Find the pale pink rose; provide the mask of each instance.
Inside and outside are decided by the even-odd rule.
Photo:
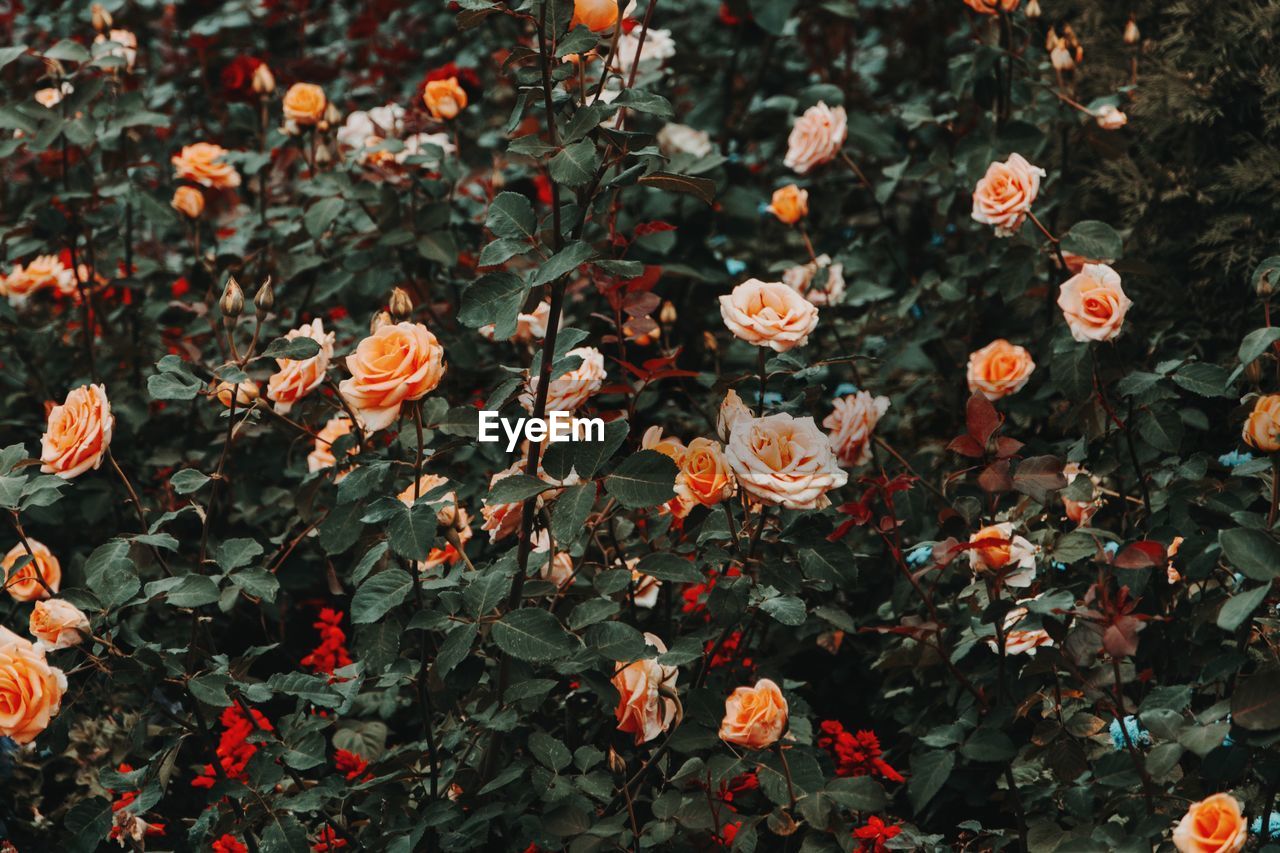
[[[1014,525],[1010,521],[984,527],[971,536],[968,557],[975,576],[986,573],[999,574],[1005,585],[1018,588],[1030,586],[1035,576],[1037,549],[1030,541],[1014,533]]]
[[[1132,303],[1123,290],[1120,276],[1111,267],[1104,264],[1086,264],[1079,273],[1062,285],[1057,303],[1062,310],[1074,340],[1081,342],[1110,340],[1120,334],[1126,314]]]
[[[350,434],[352,429],[351,421],[343,414],[330,419],[316,436],[313,449],[307,458],[308,470],[313,473],[336,466],[337,461],[333,453],[332,445],[342,436]],[[344,478],[349,471],[345,464],[334,478],[335,483]],[[358,454],[359,448],[354,443],[347,452],[348,456]]]
[[[1003,339],[998,339],[971,354],[967,366],[968,387],[971,392],[980,392],[989,400],[997,400],[1021,390],[1027,383],[1036,366],[1027,349],[1014,345]]]
[[[438,386],[446,371],[444,351],[434,334],[424,324],[407,322],[382,325],[360,342],[355,352],[346,357],[346,365],[352,376],[339,384],[341,394],[369,431],[378,431],[391,425],[399,415],[402,404],[420,399]]]
[[[114,417],[103,385],[93,384],[78,387],[69,392],[63,404],[54,407],[48,414],[46,431],[41,442],[41,472],[54,474],[65,479],[72,479],[90,470],[95,470],[101,465],[111,443],[114,426]]]
[[[804,174],[816,167],[831,161],[836,157],[847,137],[847,117],[844,108],[839,106],[831,108],[821,101],[807,109],[795,123],[788,138],[788,149],[784,159],[785,166],[800,174]]]
[[[823,420],[823,425],[828,431],[828,438],[840,464],[846,467],[856,467],[864,464],[871,459],[871,438],[877,423],[890,406],[889,398],[881,396],[873,397],[867,390],[833,400],[833,411]]]
[[[579,347],[568,351],[567,356],[577,356],[582,360],[578,366],[551,381],[548,388],[545,412],[561,411],[574,412],[599,390],[606,375],[603,354],[594,347]],[[530,376],[519,399],[526,411],[534,412],[539,376]]]
[[[842,264],[834,263],[829,255],[823,253],[810,263],[793,266],[783,273],[783,282],[795,290],[816,306],[834,305],[840,303],[845,291],[845,283]]]
[[[766,346],[777,352],[783,352],[804,344],[818,323],[818,310],[813,304],[790,287],[780,282],[764,282],[757,279],[749,279],[736,286],[731,293],[719,297],[721,315],[728,329],[738,338],[756,346]]]
[[[1048,633],[1042,628],[1033,629],[1029,628],[1022,629],[1017,627],[1028,614],[1028,609],[1024,606],[1019,606],[1012,609],[1006,614],[1003,627],[1005,652],[1010,655],[1026,654],[1033,657],[1040,646],[1053,646],[1054,642]],[[999,647],[994,637],[986,641],[992,652],[999,652]],[[1017,604],[1021,605],[1039,598],[1020,600]]]
[[[674,692],[678,675],[677,667],[660,664],[652,657],[627,664],[619,663],[612,683],[619,693],[619,703],[615,711],[619,731],[632,734],[637,745],[652,741],[669,728],[675,719],[677,707],[673,699],[662,695],[663,689]],[[645,633],[645,641],[661,654],[667,651],[665,644],[653,633]]]
[[[720,407],[717,418],[717,433],[722,441],[727,442],[735,424],[741,421],[750,421],[753,417],[752,412],[742,401],[736,390],[728,389]]]
[[[819,430],[812,417],[795,418],[785,412],[735,424],[724,454],[743,491],[756,501],[791,509],[813,509],[828,506],[827,492],[846,483],[849,476],[839,466],[827,437]]]
[[[323,383],[333,352],[335,337],[334,332],[324,332],[322,320],[317,318],[310,323],[288,332],[284,337],[291,340],[301,337],[306,337],[316,341],[320,348],[316,355],[300,360],[277,358],[278,371],[269,378],[267,396],[275,404],[274,409],[281,414],[287,414],[295,404]]]
[[[719,732],[720,738],[728,743],[756,750],[767,749],[779,740],[786,731],[789,718],[789,707],[777,684],[768,678],[758,680],[754,687],[737,687],[726,700],[725,711]]]
[[[519,313],[516,330],[513,336],[508,339],[520,343],[527,343],[539,340],[545,337],[550,316],[550,305],[546,302],[540,302],[532,313]],[[482,336],[491,341],[495,339],[495,328],[494,323],[479,327],[478,331]]]
[[[1127,115],[1116,107],[1111,105],[1104,105],[1093,114],[1099,127],[1105,130],[1116,130],[1124,126],[1127,122]]]
[[[1046,171],[1031,164],[1019,154],[1011,154],[1008,161],[991,163],[984,177],[979,180],[973,192],[972,218],[981,223],[994,226],[997,236],[1010,236],[1020,228],[1038,194],[1041,178],[1046,176]]]
[[[90,630],[89,618],[75,606],[62,599],[50,599],[36,602],[29,618],[29,631],[37,639],[36,646],[46,652],[70,647],[79,644]]]

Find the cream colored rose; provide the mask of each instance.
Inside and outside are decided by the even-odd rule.
[[[890,399],[882,396],[873,397],[867,390],[833,400],[833,411],[823,420],[823,425],[828,431],[828,439],[841,465],[848,467],[860,466],[870,460],[872,434],[879,420],[890,407]]]
[[[657,603],[662,581],[656,578],[639,571],[636,567],[639,562],[639,558],[632,558],[626,561],[627,568],[631,571],[632,582],[631,595],[636,606],[645,609],[652,609]]]
[[[1116,107],[1111,105],[1104,105],[1093,114],[1099,127],[1105,130],[1117,130],[1127,124],[1127,115]]]
[[[812,262],[791,267],[783,273],[783,282],[795,290],[816,306],[833,305],[840,303],[845,291],[845,283],[842,263],[833,263],[829,254],[818,255]]]
[[[1079,273],[1062,285],[1057,303],[1064,315],[1074,339],[1081,342],[1110,340],[1120,334],[1126,314],[1132,303],[1123,290],[1120,276],[1111,267],[1104,264],[1086,264]]]
[[[72,479],[90,470],[95,470],[101,465],[111,442],[114,426],[114,419],[104,386],[97,383],[78,387],[69,392],[63,404],[56,406],[49,412],[46,431],[41,442],[41,472],[54,474],[65,479]]]
[[[800,174],[804,174],[836,157],[847,137],[847,117],[844,108],[839,106],[832,108],[820,101],[805,111],[792,128],[788,140],[788,149],[784,159],[785,166]]]
[[[1203,800],[1191,804],[1186,813],[1173,830],[1172,839],[1175,848],[1182,853],[1236,853],[1243,849],[1248,839],[1248,823],[1242,812],[1241,803],[1233,796],[1226,793],[1217,793]]]
[[[179,153],[171,158],[175,177],[191,181],[212,189],[231,189],[241,185],[241,177],[234,167],[222,160],[229,152],[220,146],[205,142],[201,142],[192,145],[184,146]]]
[[[667,456],[679,465],[687,449],[681,439],[675,436],[663,436],[661,426],[655,425],[646,429],[641,440],[641,449],[653,450]]]
[[[660,150],[667,156],[678,154],[686,154],[699,158],[709,156],[715,149],[709,134],[684,124],[669,123],[659,130],[656,137]]]
[[[993,226],[998,236],[1010,236],[1018,230],[1025,220],[1039,192],[1041,178],[1046,176],[1046,171],[1031,164],[1019,154],[1014,153],[1004,163],[996,162],[991,163],[984,177],[979,180],[973,192],[972,218],[981,223]]]
[[[285,118],[301,126],[317,124],[324,116],[328,102],[323,89],[318,85],[300,82],[292,85],[286,93],[283,102],[283,114]]]
[[[27,542],[14,545],[0,560],[4,575],[4,586],[9,595],[16,601],[27,602],[50,598],[59,591],[62,577],[60,562],[45,544],[28,537]],[[29,544],[30,552],[26,549]]]
[[[1255,402],[1252,410],[1245,422],[1242,433],[1244,439],[1250,446],[1267,453],[1274,453],[1280,450],[1280,394],[1260,396]]]
[[[606,375],[603,354],[594,347],[578,347],[567,352],[566,356],[577,356],[582,361],[579,365],[551,381],[548,387],[545,412],[563,411],[572,413],[586,403],[600,388]],[[526,390],[521,393],[519,400],[526,411],[533,412],[535,407],[538,384],[540,377],[531,375],[526,382]]]
[[[611,29],[619,18],[619,5],[618,0],[574,0],[574,9],[570,24],[570,29],[580,25],[584,26],[594,32],[600,32]]]
[[[214,390],[214,395],[223,406],[230,408],[234,393],[235,404],[237,409],[245,409],[252,405],[260,395],[260,388],[258,383],[250,378],[237,383],[226,381],[218,383]]]
[[[66,678],[62,670],[49,666],[43,652],[21,638],[0,639],[0,735],[9,737],[19,744],[28,744],[46,729],[52,719],[59,712],[62,698],[67,686]]]
[[[351,421],[343,414],[330,419],[316,436],[313,449],[307,458],[308,470],[313,473],[336,466],[337,461],[333,453],[333,445],[340,437],[350,434],[352,429]],[[334,478],[335,483],[339,481],[349,472],[344,465],[344,470],[340,471]],[[354,444],[347,451],[348,456],[358,454],[359,448]]]
[[[335,336],[334,332],[325,332],[321,318],[316,318],[310,323],[289,331],[284,337],[290,340],[305,337],[317,342],[319,350],[314,356],[299,360],[276,358],[278,369],[268,380],[267,398],[272,401],[277,412],[287,414],[294,405],[323,383],[333,354]]]
[[[766,678],[758,680],[754,687],[737,687],[726,700],[725,711],[719,732],[720,738],[726,742],[751,749],[766,749],[778,741],[786,731],[789,712],[788,704],[776,683]]]
[[[661,664],[652,658],[619,665],[611,682],[619,694],[619,703],[615,710],[618,730],[633,735],[637,745],[652,741],[669,728],[675,719],[677,707],[674,699],[662,695],[663,690],[674,692],[678,676],[678,668]],[[665,644],[653,633],[644,633],[646,643],[662,654],[668,652]]]
[[[437,387],[446,370],[444,351],[434,335],[421,323],[401,322],[383,325],[359,343],[355,352],[346,358],[346,365],[352,377],[339,384],[340,392],[369,431],[378,431],[391,425],[399,415],[402,404],[420,399]]]
[[[136,36],[132,31],[121,29],[112,29],[107,33],[99,33],[95,38],[94,42],[95,46],[104,46],[106,55],[117,57],[124,60],[127,69],[132,71],[136,62],[138,42]]]
[[[412,506],[416,500],[421,499],[438,489],[447,486],[450,482],[447,478],[431,473],[422,475],[416,484],[412,483],[397,496],[404,505]],[[446,527],[467,526],[464,524],[460,525],[459,509],[460,505],[455,491],[450,490],[429,500],[430,506],[437,506],[437,522]]]
[[[818,310],[812,303],[786,284],[749,279],[736,286],[731,293],[719,297],[722,318],[730,331],[738,338],[756,346],[766,346],[780,353],[805,344],[818,322]]]
[[[727,390],[717,415],[717,433],[722,442],[728,442],[734,426],[740,422],[753,420],[753,413],[743,402],[734,389],[731,388]]]
[[[29,618],[29,631],[37,640],[36,646],[45,652],[71,647],[80,643],[90,631],[90,623],[88,617],[75,606],[62,599],[50,599],[36,602]]]
[[[1003,626],[1005,653],[1011,655],[1026,654],[1033,657],[1040,646],[1053,646],[1054,642],[1049,634],[1042,628],[1019,628],[1018,626],[1029,613],[1028,609],[1024,606],[1027,602],[1037,600],[1039,596],[1029,599],[1017,601],[1018,606],[1013,608],[1006,614]],[[989,648],[994,652],[1000,651],[997,641],[994,637],[987,641]]]
[[[967,369],[968,388],[972,392],[980,392],[989,400],[994,401],[1021,390],[1027,383],[1036,366],[1027,349],[1014,345],[1003,339],[997,339],[988,345],[972,353],[969,358]]]
[[[1030,541],[1014,533],[1014,523],[1004,522],[982,528],[971,536],[968,557],[975,576],[989,573],[1000,575],[1005,585],[1020,588],[1030,586],[1035,576],[1037,549]]]
[[[822,508],[830,504],[825,493],[846,484],[848,475],[838,465],[830,444],[811,417],[795,418],[785,412],[735,424],[724,454],[744,493],[757,501],[792,509]]]

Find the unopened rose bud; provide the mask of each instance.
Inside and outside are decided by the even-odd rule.
[[[273,74],[267,63],[262,63],[255,69],[251,83],[252,89],[256,94],[263,95],[268,95],[274,92],[276,86],[276,82]]]
[[[244,306],[244,295],[234,276],[230,276],[227,281],[219,304],[224,317],[233,318],[237,317],[242,313]]]
[[[274,303],[274,297],[271,278],[269,276],[258,290],[254,298],[254,305],[257,313],[264,314],[270,311]]]
[[[370,334],[375,333],[380,328],[393,322],[390,314],[386,311],[378,311],[372,318],[370,324]]]
[[[93,28],[100,32],[106,30],[111,27],[113,23],[113,19],[110,13],[99,3],[93,3],[91,9]]]
[[[331,125],[336,125],[342,122],[343,116],[341,112],[332,101],[328,101],[323,116],[324,121]]]
[[[704,345],[707,350],[714,353],[714,352],[718,351],[718,343],[716,337],[710,331],[704,331],[703,334]]]
[[[388,306],[389,312],[396,322],[400,322],[406,320],[412,312],[413,308],[413,303],[408,293],[403,288],[397,287],[392,291]]]
[[[660,322],[665,325],[670,325],[676,323],[678,316],[677,311],[674,305],[670,300],[666,300],[662,304],[659,315]]]
[[[216,397],[225,407],[230,407],[233,390],[235,395],[235,401],[237,408],[249,407],[259,396],[259,387],[257,383],[251,380],[245,380],[237,385],[226,381],[220,382],[216,389]]]
[[[610,769],[614,774],[619,775],[625,774],[627,768],[626,761],[617,752],[614,748],[610,747],[607,756],[608,765]]]
[[[1052,50],[1050,55],[1051,63],[1054,69],[1059,72],[1065,72],[1073,70],[1076,64],[1064,39],[1058,39],[1057,44]]]
[[[1042,15],[1041,7],[1038,0],[1030,0],[1025,9],[1025,14],[1028,19],[1033,20],[1039,19]]]
[[[1259,357],[1244,367],[1244,374],[1248,382],[1253,385],[1258,385],[1263,377],[1264,367],[1263,358]]]
[[[1123,40],[1126,45],[1134,45],[1138,43],[1141,37],[1139,29],[1134,18],[1130,17],[1127,22],[1124,31]]]

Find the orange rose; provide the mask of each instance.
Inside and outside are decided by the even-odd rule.
[[[316,436],[313,451],[307,456],[308,470],[313,473],[337,465],[337,460],[333,453],[332,446],[340,437],[351,434],[352,422],[343,414],[330,419]],[[347,455],[356,455],[360,449],[354,445],[347,451]],[[346,476],[347,471],[342,471],[335,478],[336,483]]]
[[[240,186],[241,177],[233,166],[221,160],[230,152],[216,144],[201,142],[181,148],[180,154],[172,156],[171,162],[174,167],[176,178],[188,180],[212,189],[230,189]]]
[[[847,137],[847,116],[843,107],[831,108],[821,101],[805,111],[792,128],[788,140],[788,148],[783,164],[799,174],[804,174],[816,167],[829,162],[836,157]]]
[[[574,0],[574,10],[569,29],[582,25],[594,32],[599,32],[611,29],[619,18],[619,7],[618,0]]]
[[[786,730],[788,719],[788,705],[779,688],[771,679],[758,680],[754,687],[737,687],[726,700],[724,717],[719,732],[720,738],[726,742],[752,749],[766,749],[778,741]]]
[[[1174,828],[1172,839],[1175,848],[1183,853],[1235,853],[1244,847],[1248,836],[1246,820],[1243,815],[1240,802],[1228,793],[1219,793],[1192,804],[1184,816]]]
[[[61,573],[60,563],[47,546],[29,537],[30,555],[25,544],[18,542],[0,561],[0,567],[4,570],[5,588],[14,600],[26,602],[49,598],[60,589]],[[35,559],[27,559],[23,565],[15,570],[14,566],[29,556]]]
[[[730,294],[719,297],[722,318],[729,330],[738,338],[756,346],[767,346],[777,352],[783,352],[805,344],[818,321],[818,310],[812,303],[786,284],[749,279],[736,286]]]
[[[355,410],[368,430],[377,431],[389,426],[398,418],[403,402],[419,400],[437,387],[446,370],[444,351],[434,335],[424,325],[406,321],[382,326],[359,343],[355,352],[346,358],[346,365],[352,376],[340,384],[340,392],[349,405]]]
[[[808,192],[794,184],[790,184],[775,191],[772,196],[771,203],[767,209],[780,221],[789,225],[794,225],[808,214]]]
[[[663,436],[661,427],[656,425],[648,428],[642,436],[641,449],[652,450],[664,454],[679,466],[687,450],[681,439],[675,436]]]
[[[49,412],[46,431],[42,439],[41,469],[42,473],[53,473],[65,479],[71,479],[100,466],[112,439],[114,420],[104,386],[93,384],[76,388],[69,392],[64,403],[55,407]]]
[[[0,735],[9,737],[19,744],[29,744],[43,731],[60,709],[61,700],[67,685],[64,673],[59,669],[49,666],[42,651],[17,636],[0,640]]]
[[[267,396],[275,405],[275,410],[286,415],[293,406],[323,382],[332,356],[335,337],[333,332],[325,332],[321,318],[315,318],[311,323],[290,331],[285,336],[286,340],[304,337],[317,341],[320,350],[314,356],[300,360],[277,358],[278,371],[269,378]]]
[[[73,292],[76,286],[75,273],[63,264],[59,257],[55,255],[36,256],[27,266],[16,265],[13,270],[3,281],[3,291],[14,305],[20,305],[32,294],[47,287],[51,287],[63,293]]]
[[[1021,535],[1014,534],[1014,525],[1009,521],[985,527],[973,534],[970,540],[969,560],[975,576],[987,572],[1001,573],[1003,582],[1008,586],[1021,588],[1029,586],[1034,579],[1035,571],[1036,547]]]
[[[811,417],[796,418],[784,412],[770,416],[740,421],[734,425],[725,452],[726,460],[742,489],[752,500],[789,509],[814,509],[829,506],[827,492],[846,483],[849,476],[839,466],[826,436],[819,430]]]
[[[1019,628],[1018,626],[1029,612],[1025,606],[1018,606],[1011,609],[1005,618],[1003,628],[1005,653],[1009,655],[1025,654],[1033,657],[1040,646],[1054,646],[1054,640],[1043,628]],[[994,652],[999,652],[999,645],[994,637],[987,641],[990,649]],[[1017,605],[1023,605],[1030,601],[1035,601],[1037,597],[1030,599],[1018,600]]]
[[[1074,340],[1081,342],[1110,340],[1120,334],[1125,316],[1132,303],[1123,290],[1120,277],[1112,268],[1104,264],[1085,264],[1080,272],[1062,285],[1057,303],[1062,310]]]
[[[1280,452],[1280,394],[1264,395],[1257,399],[1251,412],[1244,425],[1243,438],[1250,446],[1267,453]]]
[[[204,196],[198,189],[188,186],[181,186],[176,189],[171,202],[171,207],[191,219],[196,219],[202,214],[205,206]]]
[[[975,11],[983,14],[992,15],[996,15],[999,7],[1003,7],[1003,12],[1010,13],[1014,11],[1019,7],[1020,0],[964,0],[965,4]]]
[[[997,339],[990,344],[972,353],[969,358],[967,370],[968,387],[971,392],[980,392],[989,400],[996,400],[1023,389],[1035,368],[1035,364],[1027,350],[1020,346],[1014,345],[1003,339]]]
[[[720,444],[712,439],[699,437],[692,440],[679,461],[680,469],[675,484],[677,496],[683,503],[691,505],[696,502],[705,506],[714,506],[732,495],[735,488],[735,481]]]
[[[283,113],[285,118],[299,125],[308,126],[317,124],[323,117],[328,103],[323,89],[318,85],[306,83],[294,83],[286,93],[283,100]]]
[[[438,120],[452,120],[469,104],[466,92],[460,85],[456,77],[450,77],[442,80],[429,81],[424,88],[423,99],[425,105],[432,117]]]
[[[677,667],[662,665],[652,658],[619,665],[611,682],[619,693],[619,702],[615,712],[618,723],[617,730],[634,735],[636,746],[651,741],[667,730],[675,719],[677,706],[674,700],[660,694],[663,687],[674,690],[678,674]],[[656,636],[647,632],[644,639],[660,653],[667,653],[666,645]]]
[[[1031,164],[1019,154],[1014,153],[1003,163],[995,162],[991,163],[984,177],[978,181],[973,192],[972,218],[981,223],[994,226],[997,236],[1010,236],[1020,228],[1038,194],[1041,178],[1046,176],[1046,171]]]
[[[29,631],[37,640],[37,646],[43,650],[50,651],[69,647],[79,644],[90,630],[90,623],[86,615],[76,607],[65,600],[51,599],[46,601],[37,601],[29,617]]]

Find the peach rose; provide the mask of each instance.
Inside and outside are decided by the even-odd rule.
[[[41,472],[55,474],[65,479],[71,479],[100,466],[111,442],[114,420],[104,386],[97,383],[78,387],[69,392],[63,404],[53,407],[48,414],[46,431],[41,442]]]
[[[1001,338],[970,354],[967,369],[968,388],[972,392],[980,392],[989,400],[994,401],[1021,390],[1026,384],[1035,368],[1035,363],[1026,349]]]
[[[27,266],[16,265],[8,276],[4,278],[3,289],[12,304],[21,305],[34,293],[47,287],[51,287],[63,293],[73,291],[76,285],[75,273],[63,264],[57,255],[43,255],[35,257]]]
[[[67,684],[64,673],[48,664],[43,652],[21,638],[0,640],[0,735],[9,737],[19,744],[29,744],[48,726],[52,718],[57,715]]]
[[[717,433],[722,441],[728,442],[735,424],[753,419],[752,413],[743,402],[738,394],[731,388],[726,393],[717,415]]]
[[[791,509],[807,509],[822,508],[830,504],[825,492],[844,485],[849,477],[838,465],[830,444],[811,417],[795,418],[785,412],[735,424],[725,451],[726,459],[744,492],[756,501]]]
[[[1087,478],[1091,485],[1091,498],[1087,501],[1079,501],[1063,498],[1064,509],[1068,518],[1078,525],[1087,525],[1093,516],[1102,507],[1102,501],[1097,495],[1098,480],[1077,463],[1068,463],[1064,466],[1063,473],[1069,485],[1082,476]]]
[[[178,155],[174,155],[171,160],[176,178],[188,180],[212,189],[230,189],[240,186],[241,178],[235,167],[221,160],[230,152],[220,146],[212,143],[202,142],[183,147]]]
[[[794,289],[815,306],[834,305],[841,301],[845,291],[842,263],[833,263],[830,256],[824,253],[808,263],[791,267],[783,273],[783,283]]]
[[[455,76],[440,80],[428,81],[424,87],[423,100],[432,117],[438,120],[452,120],[468,105],[468,97]]]
[[[619,5],[618,0],[575,0],[573,15],[570,24],[570,30],[579,25],[584,26],[594,32],[600,32],[611,29],[619,19]]]
[[[295,83],[287,91],[283,100],[283,114],[286,119],[303,126],[316,125],[323,117],[328,103],[324,90],[318,85],[307,83]]]
[[[738,338],[756,346],[767,346],[777,352],[783,352],[805,344],[818,321],[818,310],[814,305],[790,287],[780,282],[764,282],[757,279],[749,279],[736,286],[731,293],[719,297],[722,318],[730,331]]]
[[[674,436],[662,436],[662,427],[655,425],[647,428],[641,439],[641,449],[653,450],[667,456],[679,466],[687,450],[681,439]]]
[[[1226,793],[1217,793],[1203,800],[1193,803],[1173,830],[1172,841],[1176,849],[1182,853],[1235,853],[1243,848],[1248,838],[1247,822],[1242,813],[1242,806],[1234,796]]]
[[[333,453],[332,446],[340,437],[351,434],[352,422],[344,415],[339,415],[330,419],[316,436],[313,449],[307,458],[308,470],[313,473],[336,466],[337,460]],[[346,452],[348,456],[358,454],[359,448],[354,445]],[[342,471],[335,478],[336,483],[346,476],[347,471]]]
[[[675,719],[677,707],[673,698],[661,695],[661,689],[665,687],[674,692],[678,674],[677,667],[663,665],[651,658],[624,664],[619,663],[611,682],[619,694],[619,702],[615,712],[619,731],[634,735],[636,746],[651,741],[667,730]],[[653,633],[644,633],[645,641],[661,654],[668,652],[665,644]]]
[[[107,33],[100,33],[95,37],[94,44],[100,46],[107,45],[105,54],[123,59],[127,69],[132,70],[136,62],[138,44],[136,35],[132,31],[121,29],[112,29]]]
[[[221,382],[215,387],[214,395],[224,407],[230,408],[234,391],[235,404],[237,409],[244,409],[250,407],[260,397],[260,388],[257,382],[251,379],[247,379],[235,384],[228,381]]]
[[[383,325],[359,343],[355,352],[346,358],[346,365],[353,377],[340,383],[340,392],[370,431],[378,431],[391,425],[399,415],[402,403],[420,399],[437,387],[446,370],[444,351],[434,335],[421,323],[401,322]]]
[[[992,15],[996,15],[998,11],[998,7],[1003,7],[1003,12],[1010,13],[1016,10],[1019,6],[1020,0],[964,0],[965,4],[975,11],[983,14]]]
[[[416,499],[421,499],[440,488],[449,485],[450,481],[446,478],[436,474],[428,473],[422,475],[416,484],[412,483],[397,496],[404,505],[412,506]],[[437,521],[442,525],[455,528],[459,523],[459,502],[455,491],[450,490],[429,500],[430,505],[440,507],[437,511]]]
[[[870,447],[872,434],[879,420],[890,407],[890,400],[884,396],[873,397],[867,390],[833,400],[833,411],[824,420],[822,425],[828,430],[828,439],[841,465],[848,467],[855,467],[866,463],[871,457]]]
[[[1099,127],[1105,130],[1117,130],[1127,124],[1127,115],[1116,107],[1111,105],[1104,105],[1093,114]]]
[[[1243,438],[1250,446],[1267,453],[1280,452],[1280,393],[1259,397],[1255,402],[1254,407],[1245,422],[1243,429]]]
[[[1006,614],[1003,626],[1005,653],[1009,655],[1026,654],[1033,657],[1040,646],[1053,646],[1054,642],[1049,634],[1042,628],[1032,629],[1022,629],[1016,628],[1029,613],[1025,606],[1016,606]],[[989,648],[994,652],[1000,651],[997,641],[994,637],[987,641]],[[1021,605],[1040,597],[1022,600],[1016,603]]]
[[[325,332],[321,318],[316,318],[310,323],[286,333],[285,338],[290,340],[302,337],[310,338],[319,344],[319,351],[312,357],[300,360],[277,358],[278,371],[268,379],[267,398],[275,403],[274,410],[286,415],[295,404],[323,383],[333,352],[335,337],[334,332]]]
[[[516,330],[510,340],[521,343],[527,343],[539,340],[545,337],[550,314],[550,304],[544,301],[539,303],[532,313],[526,313],[522,312],[518,314]],[[477,332],[490,341],[495,340],[496,329],[494,324],[488,324],[479,328]]]
[[[639,562],[639,558],[630,558],[626,564],[631,573],[632,581],[632,599],[637,607],[645,609],[652,609],[656,604],[662,583],[659,579],[641,572],[635,567]]]
[[[804,174],[816,167],[829,162],[836,157],[847,137],[847,117],[844,108],[839,106],[832,108],[820,101],[816,105],[809,107],[794,124],[788,139],[788,148],[783,164],[799,174]]]
[[[176,189],[171,202],[171,207],[191,219],[199,218],[204,211],[205,203],[204,196],[198,189],[188,186],[181,186]]]
[[[4,571],[5,588],[15,601],[27,602],[48,598],[59,591],[61,578],[61,564],[46,545],[29,537],[30,555],[26,545],[20,542],[11,548],[0,561],[0,566]],[[15,570],[15,566],[25,559],[25,563]]]
[[[29,618],[29,631],[37,640],[36,646],[46,652],[78,645],[90,631],[90,623],[88,617],[75,606],[62,599],[50,599],[36,602]]]
[[[577,356],[582,360],[579,365],[549,383],[545,408],[546,412],[562,411],[574,412],[599,390],[606,375],[603,354],[594,347],[578,347],[567,352],[566,356]],[[526,383],[526,390],[521,393],[519,400],[526,411],[533,412],[535,407],[539,376],[530,375]]]
[[[552,583],[560,590],[567,589],[573,582],[575,575],[574,560],[568,552],[559,549],[552,557],[549,553],[552,543],[549,532],[544,529],[535,532],[532,537],[531,553],[537,557],[535,564],[540,564],[539,577]]]
[[[725,714],[718,734],[723,741],[751,749],[766,749],[778,741],[785,732],[788,722],[788,704],[775,682],[766,678],[757,681],[754,687],[737,687],[725,701]]]
[[[981,223],[994,226],[997,236],[1010,236],[1020,228],[1038,194],[1041,178],[1046,176],[1046,171],[1031,164],[1019,154],[1014,153],[1004,163],[994,162],[990,164],[984,177],[979,180],[973,192],[972,218]]]
[[[775,191],[772,195],[771,203],[766,209],[784,224],[793,225],[808,215],[808,192],[794,184],[790,184]]]
[[[483,518],[482,529],[489,533],[491,542],[496,542],[515,533],[520,527],[523,504],[519,502],[491,504],[486,500],[481,509]],[[525,465],[521,462],[517,462],[507,468],[492,475],[489,484],[490,491],[496,483],[505,478],[517,474],[523,473]]]
[[[985,573],[1000,573],[1006,586],[1021,588],[1029,586],[1034,578],[1037,549],[1031,542],[1019,535],[1014,534],[1014,525],[1010,521],[982,528],[970,537],[969,543],[971,547],[968,552],[969,560],[975,576]]]
[[[678,463],[680,467],[675,483],[675,490],[681,502],[690,506],[696,503],[705,506],[713,506],[729,498],[735,491],[735,481],[720,444],[716,440],[700,437],[692,440]]]
[[[431,548],[425,560],[416,563],[418,571],[424,574],[443,566],[456,564],[462,557],[461,551],[450,541],[442,546]],[[465,546],[472,536],[469,516],[462,507],[450,507],[437,512],[438,519],[441,515],[454,519],[450,525],[457,534],[460,545]]]
[[[1110,267],[1104,264],[1085,264],[1080,272],[1062,285],[1057,303],[1062,310],[1074,340],[1081,342],[1110,340],[1120,334],[1125,316],[1132,303],[1122,289],[1120,276]]]

